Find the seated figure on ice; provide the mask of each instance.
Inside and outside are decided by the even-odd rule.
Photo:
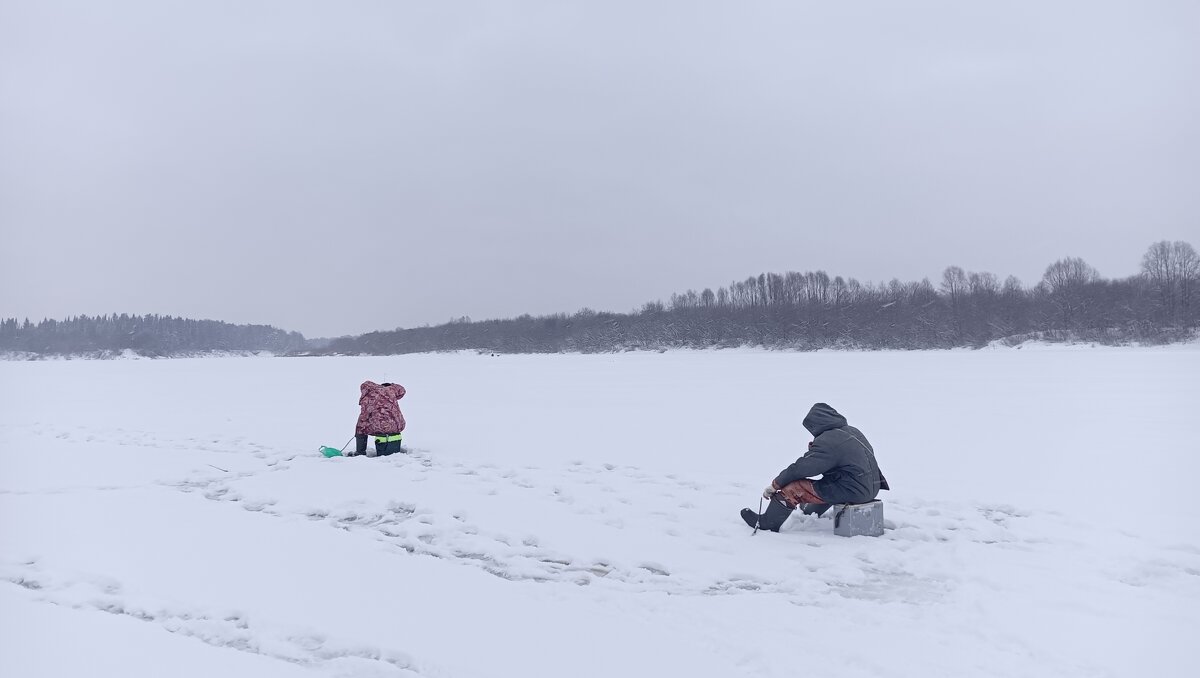
[[[389,383],[378,384],[372,381],[364,381],[360,387],[360,413],[355,430],[356,448],[353,455],[384,456],[401,451],[401,435],[405,428],[406,423],[397,401],[405,396],[406,390],[402,385]],[[368,434],[376,437],[374,455],[367,450]]]
[[[805,454],[781,472],[764,491],[763,496],[770,501],[767,510],[760,515],[748,507],[741,511],[742,518],[752,527],[777,532],[794,510],[799,507],[804,513],[822,515],[832,504],[857,504],[873,501],[880,490],[890,489],[876,462],[873,449],[861,431],[847,424],[847,419],[826,403],[815,403],[803,421],[803,425],[814,437]],[[817,474],[823,477],[812,481]]]

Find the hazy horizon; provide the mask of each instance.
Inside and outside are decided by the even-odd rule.
[[[69,313],[58,316],[34,317],[0,313],[0,319],[13,318],[22,322],[26,319],[35,324],[45,320],[62,320],[73,317],[84,316],[92,317],[114,315],[147,316],[151,315],[181,317],[193,320],[210,320],[236,324],[259,325],[273,324],[252,319],[236,320],[219,317],[199,317],[156,311],[132,311],[121,309],[104,311]],[[523,315],[543,316],[558,314],[572,315],[584,309],[595,311],[625,314],[639,312],[645,303],[656,301],[669,303],[670,293],[655,298],[648,298],[629,308],[600,308],[584,305],[567,309],[555,309],[537,312],[523,311],[504,316],[468,317],[472,321],[508,320]],[[372,332],[440,325],[461,320],[464,316],[451,315],[443,319],[405,326],[376,327],[360,331],[335,335],[312,334],[296,328],[274,325],[277,329],[300,332],[307,339],[334,338],[359,335]],[[724,283],[698,287],[694,286],[674,288],[671,293],[681,293],[691,289],[699,292],[707,287],[715,291],[720,287],[727,287],[730,282],[741,282],[752,276],[746,275]],[[902,280],[902,282],[918,282],[927,278],[935,288],[940,284],[941,276],[940,270],[937,276],[924,276]],[[1020,280],[1025,289],[1034,288],[1043,276],[1039,273],[1033,281]],[[859,283],[870,284],[888,283],[890,279],[858,279]],[[1101,275],[1107,279],[1127,278],[1138,272],[1136,267],[1131,273],[1116,275]],[[1009,274],[988,271],[998,276],[998,281],[1003,283]],[[759,273],[785,273],[785,271],[760,271]],[[833,271],[824,271],[832,277],[840,275]],[[848,280],[850,276],[842,276]]]
[[[0,317],[58,318],[111,313],[154,314],[265,324],[319,338],[440,323],[464,315],[476,320],[592,310],[624,312],[688,289],[716,288],[758,273],[815,270],[867,282],[938,280],[947,265],[1017,277],[1031,287],[1054,260],[1080,256],[1109,279],[1134,275],[1145,249],[1158,240],[1200,242],[1200,78],[1200,5],[1185,1],[964,4],[955,2],[800,4],[506,2],[326,4],[314,0],[192,3],[0,0]]]

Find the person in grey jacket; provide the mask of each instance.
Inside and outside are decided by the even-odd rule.
[[[796,508],[800,507],[804,513],[822,515],[832,504],[857,504],[872,501],[880,490],[890,489],[878,466],[871,444],[857,428],[848,425],[846,418],[826,403],[815,403],[803,421],[803,425],[814,437],[805,454],[782,471],[764,491],[763,497],[770,500],[767,510],[761,515],[748,508],[741,510],[742,519],[751,527],[776,532]]]

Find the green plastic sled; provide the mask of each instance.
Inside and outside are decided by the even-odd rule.
[[[339,449],[326,446],[322,446],[319,451],[325,458],[338,457],[343,456],[343,453]]]

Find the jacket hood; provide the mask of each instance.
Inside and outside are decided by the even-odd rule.
[[[848,421],[827,403],[815,403],[803,420],[803,426],[815,437],[829,430],[846,426]]]
[[[360,386],[360,392],[363,396],[369,391],[377,390],[377,389],[381,388],[381,385],[369,380],[363,382]]]

